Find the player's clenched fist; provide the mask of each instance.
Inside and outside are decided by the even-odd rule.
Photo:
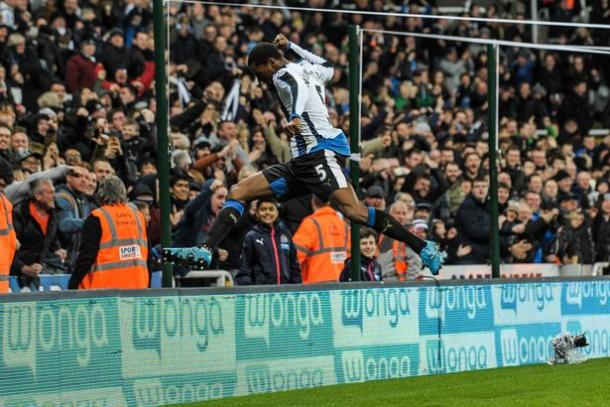
[[[288,45],[289,44],[289,40],[282,34],[278,34],[275,38],[274,40],[274,44],[277,48],[281,49],[285,49]]]

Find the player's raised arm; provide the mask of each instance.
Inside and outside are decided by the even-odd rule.
[[[290,41],[282,34],[278,34],[274,41],[274,45],[280,49],[286,51],[290,50],[291,51],[304,60],[312,64],[317,65],[317,71],[321,74],[322,78],[321,79],[325,82],[332,78],[334,71],[332,64],[325,59],[311,52],[304,49],[298,45]]]

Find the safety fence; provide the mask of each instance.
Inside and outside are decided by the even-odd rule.
[[[502,278],[526,278],[595,276],[602,275],[604,269],[609,267],[609,262],[590,265],[580,264],[569,265],[541,264],[502,264],[500,270]],[[231,273],[225,270],[210,270],[200,271],[194,270],[179,278],[176,278],[175,287],[184,287],[207,286],[211,284],[217,287],[234,286],[235,282]],[[9,276],[9,290],[13,293],[37,291],[60,291],[67,290],[70,274],[40,274],[38,287],[21,287],[16,276]],[[435,278],[439,280],[472,279],[491,279],[491,265],[471,265],[457,266],[445,265]],[[162,288],[162,283],[161,271],[153,271],[151,275],[151,288]],[[421,275],[431,278],[431,274],[426,270]]]
[[[342,383],[453,372],[546,362],[551,355],[553,337],[561,332],[586,335],[590,345],[583,350],[588,357],[608,357],[610,349],[610,278],[599,277],[574,279],[474,280],[375,285],[364,283],[307,286],[218,289],[166,289],[137,291],[51,292],[0,296],[0,406],[58,406],[77,405],[154,406]]]

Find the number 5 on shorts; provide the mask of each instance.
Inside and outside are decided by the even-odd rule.
[[[327,175],[327,174],[323,166],[323,164],[320,164],[315,167],[315,170],[319,177],[320,181],[324,181],[326,179]]]

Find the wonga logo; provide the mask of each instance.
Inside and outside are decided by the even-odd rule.
[[[364,346],[357,350],[342,351],[336,357],[336,363],[341,363],[341,367],[338,371],[338,378],[340,382],[345,383],[394,378],[399,378],[412,376],[416,376],[418,372],[419,358],[419,346],[416,344],[407,344],[405,345],[373,346]]]
[[[578,350],[588,357],[606,357],[610,356],[610,316],[595,316],[593,317],[582,317],[578,320],[567,321],[566,326],[569,333],[573,335],[577,335],[584,334],[589,345]]]
[[[461,344],[449,344],[445,341],[436,339],[426,341],[426,359],[429,373],[437,373],[458,372],[482,369],[490,367],[488,363],[488,347],[481,344],[459,345]]]
[[[120,298],[120,312],[123,346],[122,358],[124,375],[128,377],[142,377],[165,374],[185,374],[235,368],[235,360],[228,357],[235,350],[234,335],[234,317],[233,298],[216,296],[195,296],[167,297],[158,298]]]
[[[398,289],[394,288],[387,289],[349,290],[341,291],[341,317],[343,325],[350,326],[358,326],[362,332],[363,328],[363,318],[379,317],[385,319],[389,327],[395,328],[398,325],[400,318],[410,314],[409,299],[407,289],[403,288]]]
[[[237,297],[236,309],[239,310],[236,325],[236,340],[240,345],[237,349],[237,360],[258,359],[268,357],[294,357],[296,352],[303,356],[327,355],[332,353],[333,339],[332,322],[328,292],[283,293],[243,295]]]
[[[76,364],[80,367],[88,367],[91,361],[93,349],[109,346],[108,326],[105,309],[99,302],[89,306],[79,302],[78,305],[62,304],[58,306],[19,304],[4,306],[2,352],[3,360],[5,367],[29,367],[36,376],[37,354],[63,352],[63,359],[67,359],[69,355],[74,357]]]
[[[290,293],[288,294],[258,294],[245,296],[245,336],[252,338],[263,338],[269,346],[270,340],[270,327],[279,328],[297,328],[300,339],[309,339],[312,326],[324,324],[324,317],[322,309],[322,303],[317,293],[308,294]]]
[[[484,331],[493,328],[493,313],[490,286],[480,286],[464,285],[452,287],[429,287],[421,292],[423,297],[420,301],[420,335],[431,334],[438,332],[438,319],[440,318],[443,324],[443,332],[453,333],[479,331]]]
[[[603,280],[599,281],[571,282],[563,284],[563,290],[562,313],[567,314],[606,314],[610,313],[608,306],[609,302],[608,299],[610,295],[610,281]]]
[[[543,311],[546,303],[552,303],[554,299],[553,294],[553,288],[551,284],[503,284],[501,287],[501,308],[505,310],[512,310],[516,313],[517,312],[518,304],[526,304],[533,303],[538,311]]]
[[[498,337],[502,358],[502,366],[515,366],[527,364],[546,363],[552,354],[552,340],[560,331],[561,327],[559,323],[553,323],[549,324],[532,324],[500,329]]]
[[[252,394],[316,387],[332,384],[337,384],[333,368],[334,360],[332,356],[317,356],[312,357],[269,360],[265,363],[257,362],[238,364],[237,377],[238,381],[236,395]]]

